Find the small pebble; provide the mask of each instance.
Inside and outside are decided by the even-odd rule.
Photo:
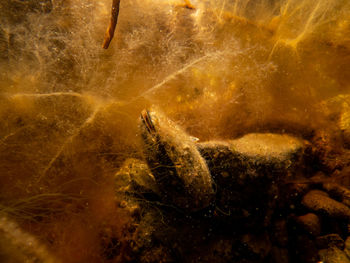
[[[342,203],[348,206],[350,206],[350,190],[347,188],[336,183],[324,183],[322,186],[326,191],[338,198],[342,201]]]
[[[316,244],[318,248],[323,249],[329,248],[332,247],[336,247],[339,249],[343,250],[344,248],[344,240],[337,234],[327,234],[329,235],[320,236],[316,238]]]
[[[332,248],[324,249],[320,250],[318,254],[319,254],[321,261],[321,262],[328,263],[350,263],[350,261],[345,252],[336,247],[330,247]]]
[[[319,236],[321,232],[321,225],[319,217],[315,214],[313,213],[309,213],[305,215],[299,216],[296,218],[296,222],[300,225],[310,234],[314,236]]]
[[[343,204],[335,200],[330,198],[327,193],[324,192],[319,190],[313,190],[309,192],[303,197],[302,204],[309,209],[314,212],[329,216],[330,217],[336,218],[340,218],[350,220],[350,208]]]
[[[345,246],[344,251],[349,258],[350,258],[350,237],[347,237],[346,241],[345,242]]]

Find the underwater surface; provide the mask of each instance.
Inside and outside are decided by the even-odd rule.
[[[121,0],[115,32],[108,48],[103,48],[105,34],[111,19],[112,0],[0,0],[0,262],[248,262],[350,262],[350,143],[350,0]]]

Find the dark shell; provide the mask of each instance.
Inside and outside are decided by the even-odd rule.
[[[161,192],[163,200],[173,204],[180,208],[190,211],[195,211],[209,206],[214,197],[214,192],[212,186],[212,179],[209,170],[205,161],[197,149],[195,143],[190,136],[159,112],[149,111],[151,112],[143,111],[141,115],[141,124],[140,126],[145,158],[150,169],[155,178]]]

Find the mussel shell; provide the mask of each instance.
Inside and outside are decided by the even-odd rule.
[[[187,211],[196,211],[209,206],[214,197],[214,193],[212,185],[212,179],[209,170],[205,161],[197,149],[195,143],[188,134],[159,112],[153,111],[143,111],[141,115],[141,122],[140,126],[143,145],[143,150],[146,161],[159,186],[164,201]]]

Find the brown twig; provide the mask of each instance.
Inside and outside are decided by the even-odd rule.
[[[111,18],[109,26],[106,31],[104,40],[103,44],[103,48],[106,49],[108,48],[112,39],[113,38],[115,29],[117,24],[119,12],[120,4],[120,0],[113,0],[111,14]]]
[[[190,1],[191,0],[185,0],[185,7],[189,9],[195,9],[195,8]]]

